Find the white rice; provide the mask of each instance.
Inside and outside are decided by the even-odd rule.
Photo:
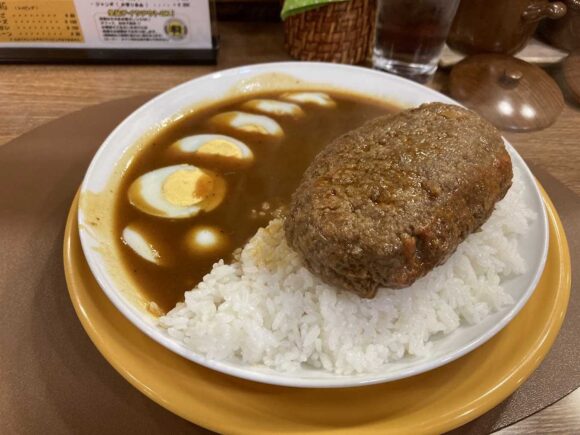
[[[172,337],[194,351],[211,359],[241,362],[252,365],[264,365],[279,371],[289,372],[306,365],[338,374],[368,373],[378,371],[389,363],[410,355],[429,355],[430,338],[436,334],[449,334],[464,324],[476,324],[493,312],[513,303],[512,297],[501,287],[502,280],[525,272],[526,266],[518,250],[518,239],[526,234],[535,215],[524,203],[521,175],[515,171],[512,187],[480,231],[469,236],[446,263],[404,290],[381,289],[373,300],[363,299],[351,293],[338,290],[324,283],[305,268],[300,258],[285,242],[282,219],[274,219],[251,239],[243,249],[238,260],[231,264],[217,263],[198,286],[185,294],[185,302],[179,304],[159,321],[159,325]]]

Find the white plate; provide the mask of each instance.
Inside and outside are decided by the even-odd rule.
[[[399,77],[363,68],[323,63],[293,62],[255,65],[225,70],[193,80],[174,88],[155,98],[137,110],[121,123],[104,142],[93,159],[81,187],[81,200],[78,219],[83,250],[93,274],[101,287],[113,304],[137,327],[154,340],[185,358],[215,370],[245,379],[274,384],[299,387],[349,387],[390,381],[418,374],[436,368],[462,356],[486,342],[504,327],[523,307],[533,292],[543,270],[548,248],[548,230],[546,214],[535,180],[523,160],[510,144],[505,141],[514,166],[520,168],[526,188],[525,201],[539,215],[531,227],[531,236],[521,241],[523,253],[529,272],[505,283],[505,287],[515,300],[515,304],[488,317],[482,323],[472,326],[463,326],[451,334],[436,341],[428,358],[406,358],[391,364],[382,372],[369,375],[339,376],[317,370],[305,369],[297,373],[283,374],[269,369],[209,360],[170,338],[155,326],[155,320],[145,308],[147,303],[132,284],[130,277],[121,269],[118,253],[112,248],[114,236],[109,219],[113,209],[114,192],[119,183],[123,170],[139,148],[142,140],[170,121],[193,108],[228,97],[247,95],[262,91],[297,89],[345,90],[374,98],[380,98],[408,107],[434,101],[455,104],[459,103],[431,89]],[[98,216],[100,225],[92,226]]]

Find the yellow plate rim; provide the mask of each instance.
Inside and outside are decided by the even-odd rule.
[[[571,283],[571,267],[568,245],[561,221],[550,199],[540,184],[538,183],[546,208],[550,229],[550,244],[555,246],[558,257],[558,276],[554,300],[556,301],[547,321],[540,329],[538,338],[517,366],[511,367],[509,371],[501,376],[496,373],[495,377],[501,378],[487,393],[467,400],[464,406],[441,416],[439,420],[418,426],[422,431],[435,432],[445,432],[460,426],[480,416],[504,400],[526,380],[542,361],[551,347],[560,329],[564,319],[569,299]],[[158,404],[189,421],[219,432],[233,432],[232,427],[227,422],[227,418],[213,418],[197,409],[190,403],[186,405],[175,402],[149,387],[144,375],[124,365],[111,350],[107,342],[112,337],[104,336],[99,332],[98,325],[92,322],[91,315],[83,305],[83,299],[76,286],[76,280],[80,279],[75,272],[76,259],[73,253],[73,243],[78,242],[78,227],[77,222],[78,194],[72,204],[66,223],[63,251],[64,268],[68,291],[76,313],[83,327],[99,351],[112,366],[128,381],[136,388]],[[342,428],[341,432],[359,433],[363,430],[370,432],[380,430],[380,422],[371,426]],[[252,427],[252,433],[268,433],[263,429]],[[365,389],[370,387],[355,387],[349,390]],[[319,432],[325,432],[329,428],[320,428]],[[287,389],[274,386],[268,386],[274,389]],[[227,374],[218,374],[228,379]],[[407,433],[417,431],[416,427]],[[327,390],[330,395],[333,390]]]

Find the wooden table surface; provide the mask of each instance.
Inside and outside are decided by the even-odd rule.
[[[190,79],[213,71],[245,64],[286,60],[290,59],[283,50],[283,37],[280,23],[220,23],[221,50],[217,66],[135,66],[39,65],[0,65],[0,146],[31,129],[64,115],[88,106],[115,99],[149,93],[161,92]],[[576,193],[580,195],[580,107],[568,99],[565,109],[555,124],[544,130],[532,133],[507,133],[507,137],[525,159],[541,165]],[[580,433],[580,388],[555,404],[532,416],[497,433],[499,434],[561,433],[565,434]]]

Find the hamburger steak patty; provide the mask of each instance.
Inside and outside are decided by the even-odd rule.
[[[333,141],[317,155],[305,173],[299,186],[293,195],[285,224],[286,239],[291,247],[302,255],[308,269],[328,283],[345,289],[367,298],[374,297],[378,287],[401,288],[408,286],[446,260],[463,240],[485,222],[493,211],[495,203],[503,197],[511,185],[512,165],[500,134],[493,126],[473,112],[454,105],[431,103],[413,109],[375,119]]]

